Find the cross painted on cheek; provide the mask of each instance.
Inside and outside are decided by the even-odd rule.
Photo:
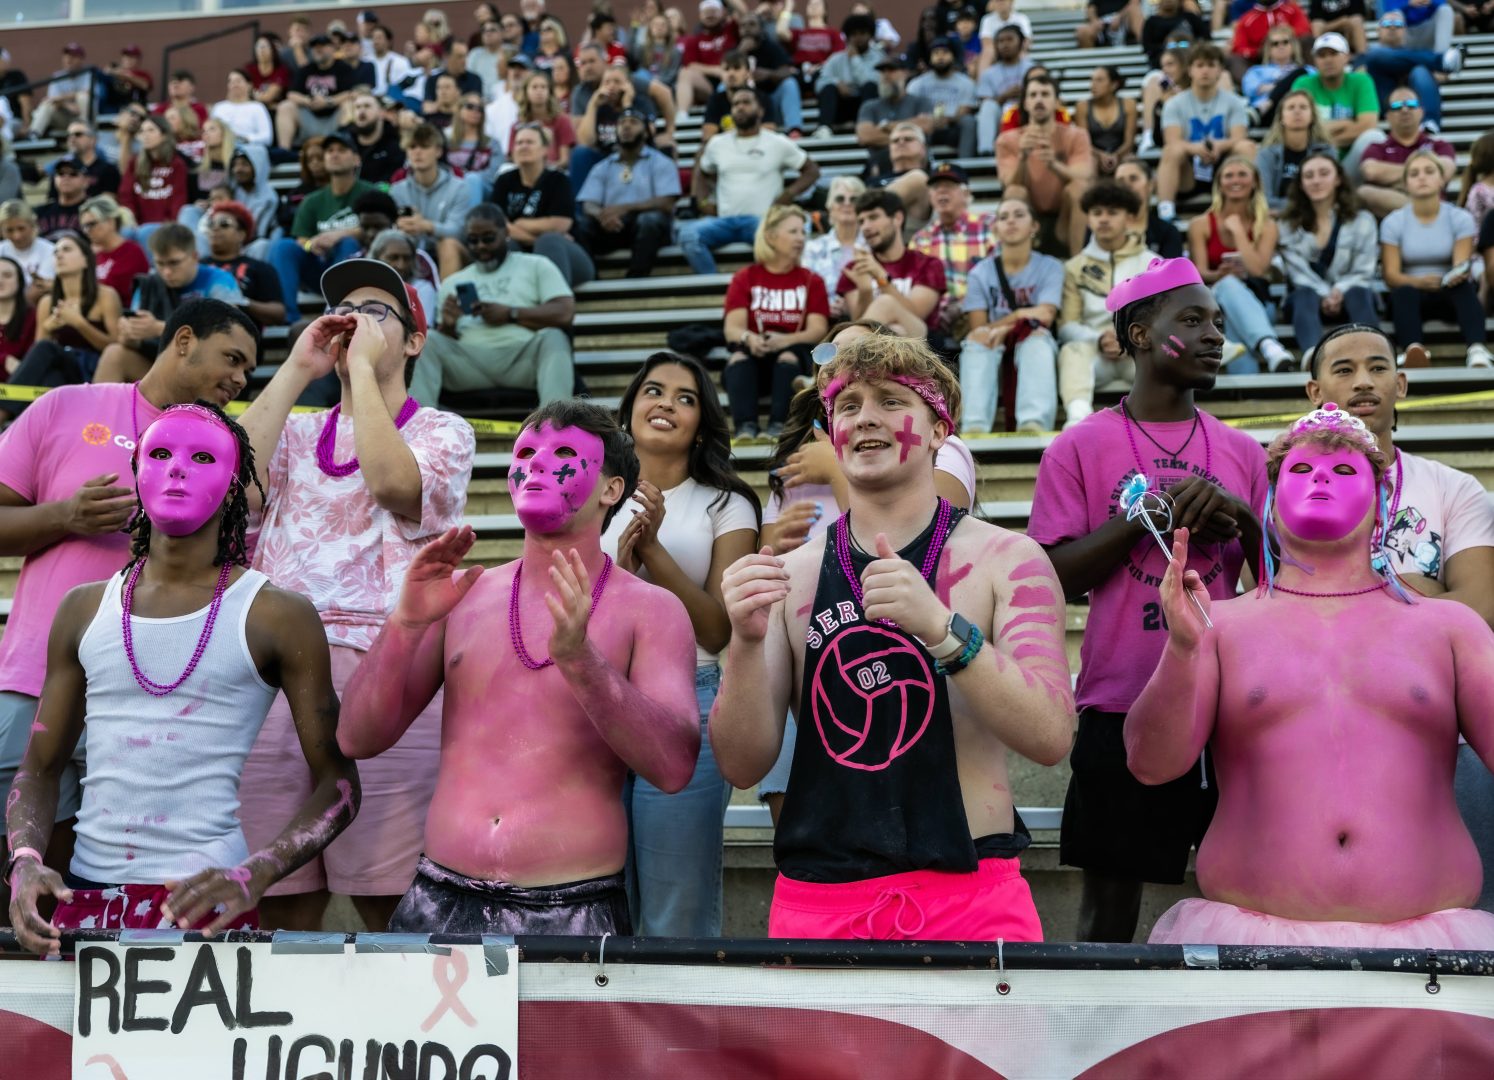
[[[555,474],[558,483],[563,485],[568,478],[577,475],[576,470],[572,468],[569,464],[565,464]]]
[[[905,463],[911,448],[923,444],[922,436],[913,433],[914,420],[912,415],[905,415],[902,431],[894,433],[894,437],[901,445],[899,464]]]
[[[522,468],[516,466],[510,470],[510,476],[511,484],[516,488],[521,487],[526,479],[526,474]]]

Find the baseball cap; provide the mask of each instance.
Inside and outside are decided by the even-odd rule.
[[[929,46],[930,52],[936,49],[945,49],[951,51],[957,51],[952,39],[946,36],[940,36],[932,40]]]
[[[624,117],[632,117],[640,120],[647,127],[649,124],[649,118],[643,110],[630,106],[621,110],[618,115],[619,120]]]
[[[378,288],[395,297],[404,297],[407,316],[413,321],[416,333],[426,334],[428,330],[425,315],[413,286],[403,280],[395,270],[386,263],[366,258],[353,258],[333,265],[324,272],[320,280],[320,287],[326,302],[330,307],[341,303],[351,292],[364,287]]]
[[[324,146],[333,143],[337,143],[357,153],[361,153],[360,148],[352,135],[342,130],[336,130],[322,137]]]
[[[907,69],[911,66],[906,54],[892,53],[883,57],[875,66],[875,70],[896,69]]]
[[[379,22],[377,12],[372,9],[364,9],[358,13],[357,20],[362,22],[375,23]]]
[[[1351,51],[1346,39],[1342,34],[1335,32],[1330,32],[1320,35],[1313,44],[1313,53],[1328,50],[1334,51],[1342,54],[1349,55]]]
[[[64,169],[70,170],[76,174],[81,175],[86,174],[86,168],[80,159],[73,155],[67,155],[58,159],[53,166],[54,174]]]
[[[935,167],[929,175],[927,182],[930,185],[940,181],[949,181],[963,185],[968,183],[968,175],[963,168],[953,162],[945,161]]]
[[[73,42],[68,42],[62,49],[63,54],[76,56],[81,58],[87,55],[82,45],[75,41]]]
[[[511,67],[519,67],[529,69],[533,67],[532,61],[527,54],[521,52],[515,54],[508,59],[508,65]]]
[[[309,39],[308,45],[313,47],[319,45],[330,46],[332,42],[331,38],[326,33],[318,33]]]
[[[725,11],[724,6],[721,0],[702,0],[699,4],[699,11],[704,11],[713,9],[717,11]]]
[[[1380,18],[1379,23],[1382,27],[1387,26],[1393,26],[1406,27],[1407,23],[1403,11],[1399,10],[1385,12]]]
[[[128,56],[139,57],[143,55],[141,47],[135,44],[130,44],[123,48],[121,54]]]

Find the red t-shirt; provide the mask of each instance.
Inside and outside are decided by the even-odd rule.
[[[738,29],[734,20],[725,20],[712,33],[699,26],[697,33],[684,37],[682,56],[682,65],[697,64],[720,67],[725,54],[738,45]]]
[[[913,287],[921,285],[926,286],[942,294],[946,287],[946,276],[944,266],[940,260],[909,248],[900,259],[891,263],[880,263],[893,286],[905,296],[910,295]],[[844,269],[836,286],[837,295],[845,295],[856,291],[856,286]]]
[[[283,94],[290,89],[291,73],[284,65],[276,64],[268,74],[262,73],[257,63],[252,63],[241,71],[250,82],[253,90],[257,93],[265,84],[273,84],[279,86]]]
[[[99,283],[108,285],[116,291],[127,308],[130,304],[134,291],[135,276],[149,273],[150,268],[147,257],[142,247],[135,241],[127,239],[110,252],[97,252],[97,278]]]
[[[829,27],[823,28],[806,28],[794,32],[792,39],[792,58],[795,64],[823,65],[830,55],[843,50],[845,46],[844,38],[840,31]]]
[[[169,164],[152,166],[148,181],[143,185],[136,180],[134,159],[127,159],[121,166],[122,179],[119,195],[119,204],[131,211],[139,224],[174,222],[178,213],[187,202],[189,177],[186,161],[178,154],[173,154]]]
[[[828,297],[823,281],[818,275],[803,267],[797,267],[785,274],[772,273],[760,264],[754,263],[737,272],[730,282],[725,300],[724,312],[746,308],[748,315],[747,328],[754,333],[774,332],[795,333],[804,330],[808,314],[820,314],[828,320],[830,314]]]
[[[1236,24],[1230,47],[1231,53],[1247,58],[1254,63],[1260,61],[1263,45],[1271,27],[1282,24],[1289,24],[1295,37],[1309,37],[1312,32],[1310,22],[1300,7],[1291,0],[1284,0],[1270,8],[1265,8],[1258,4],[1240,17]]]
[[[18,360],[24,358],[34,342],[36,333],[36,310],[29,307],[23,317],[19,335],[13,339],[7,334],[5,325],[0,324],[0,382],[8,381],[9,377],[4,361],[12,357]]]
[[[191,108],[196,115],[200,126],[205,123],[209,117],[208,107],[195,100],[189,103]],[[169,100],[152,105],[150,110],[153,115],[164,116],[172,106]]]

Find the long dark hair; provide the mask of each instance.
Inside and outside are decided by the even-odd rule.
[[[761,505],[756,493],[736,472],[732,465],[728,424],[713,379],[700,361],[690,356],[669,351],[659,351],[649,356],[624,391],[618,407],[618,420],[624,431],[631,433],[631,412],[638,393],[650,372],[662,364],[676,364],[689,370],[694,378],[700,409],[700,425],[688,458],[688,475],[700,485],[719,491],[719,495],[710,505],[713,509],[724,504],[732,493],[740,494],[749,501],[759,522],[761,518]]]
[[[85,320],[98,301],[99,289],[96,265],[96,255],[91,243],[80,234],[71,230],[63,230],[54,234],[54,244],[64,239],[74,242],[79,248],[85,259],[85,265],[82,275],[82,291],[80,305]],[[60,274],[55,277],[51,289],[52,309],[55,313],[65,296],[63,281]]]
[[[785,498],[784,481],[775,474],[810,436],[817,421],[823,426],[825,415],[822,400],[817,388],[809,387],[797,393],[791,401],[783,429],[765,466],[768,470],[768,486],[771,494],[777,497],[781,506]]]
[[[8,256],[0,256],[0,261],[9,263],[17,273],[18,288],[14,303],[14,309],[10,321],[2,328],[6,339],[13,342],[19,341],[24,330],[27,316],[30,308],[25,295],[26,275],[18,261]]]
[[[1329,146],[1317,146],[1310,149],[1299,164],[1298,171],[1288,190],[1285,207],[1281,215],[1283,221],[1305,232],[1313,232],[1317,227],[1316,212],[1302,185],[1302,170],[1309,161],[1321,159],[1330,162],[1336,171],[1338,182],[1333,208],[1340,223],[1345,224],[1354,218],[1360,209],[1360,202],[1349,182],[1335,151]]]
[[[251,482],[259,492],[263,503],[265,496],[255,471],[253,449],[246,431],[220,408],[200,398],[195,404],[212,412],[225,424],[237,443],[239,455],[239,467],[230,491],[230,497],[219,523],[218,548],[212,563],[216,567],[228,562],[248,567],[249,559],[246,540],[249,515],[247,488]],[[148,555],[152,533],[151,522],[137,496],[137,509],[129,528],[132,537],[130,567]],[[132,471],[138,474],[138,459],[132,454]]]

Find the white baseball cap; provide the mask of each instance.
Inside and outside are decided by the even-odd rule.
[[[1342,34],[1335,32],[1329,32],[1321,35],[1315,40],[1313,47],[1313,53],[1329,50],[1348,55],[1352,52],[1346,39]]]

